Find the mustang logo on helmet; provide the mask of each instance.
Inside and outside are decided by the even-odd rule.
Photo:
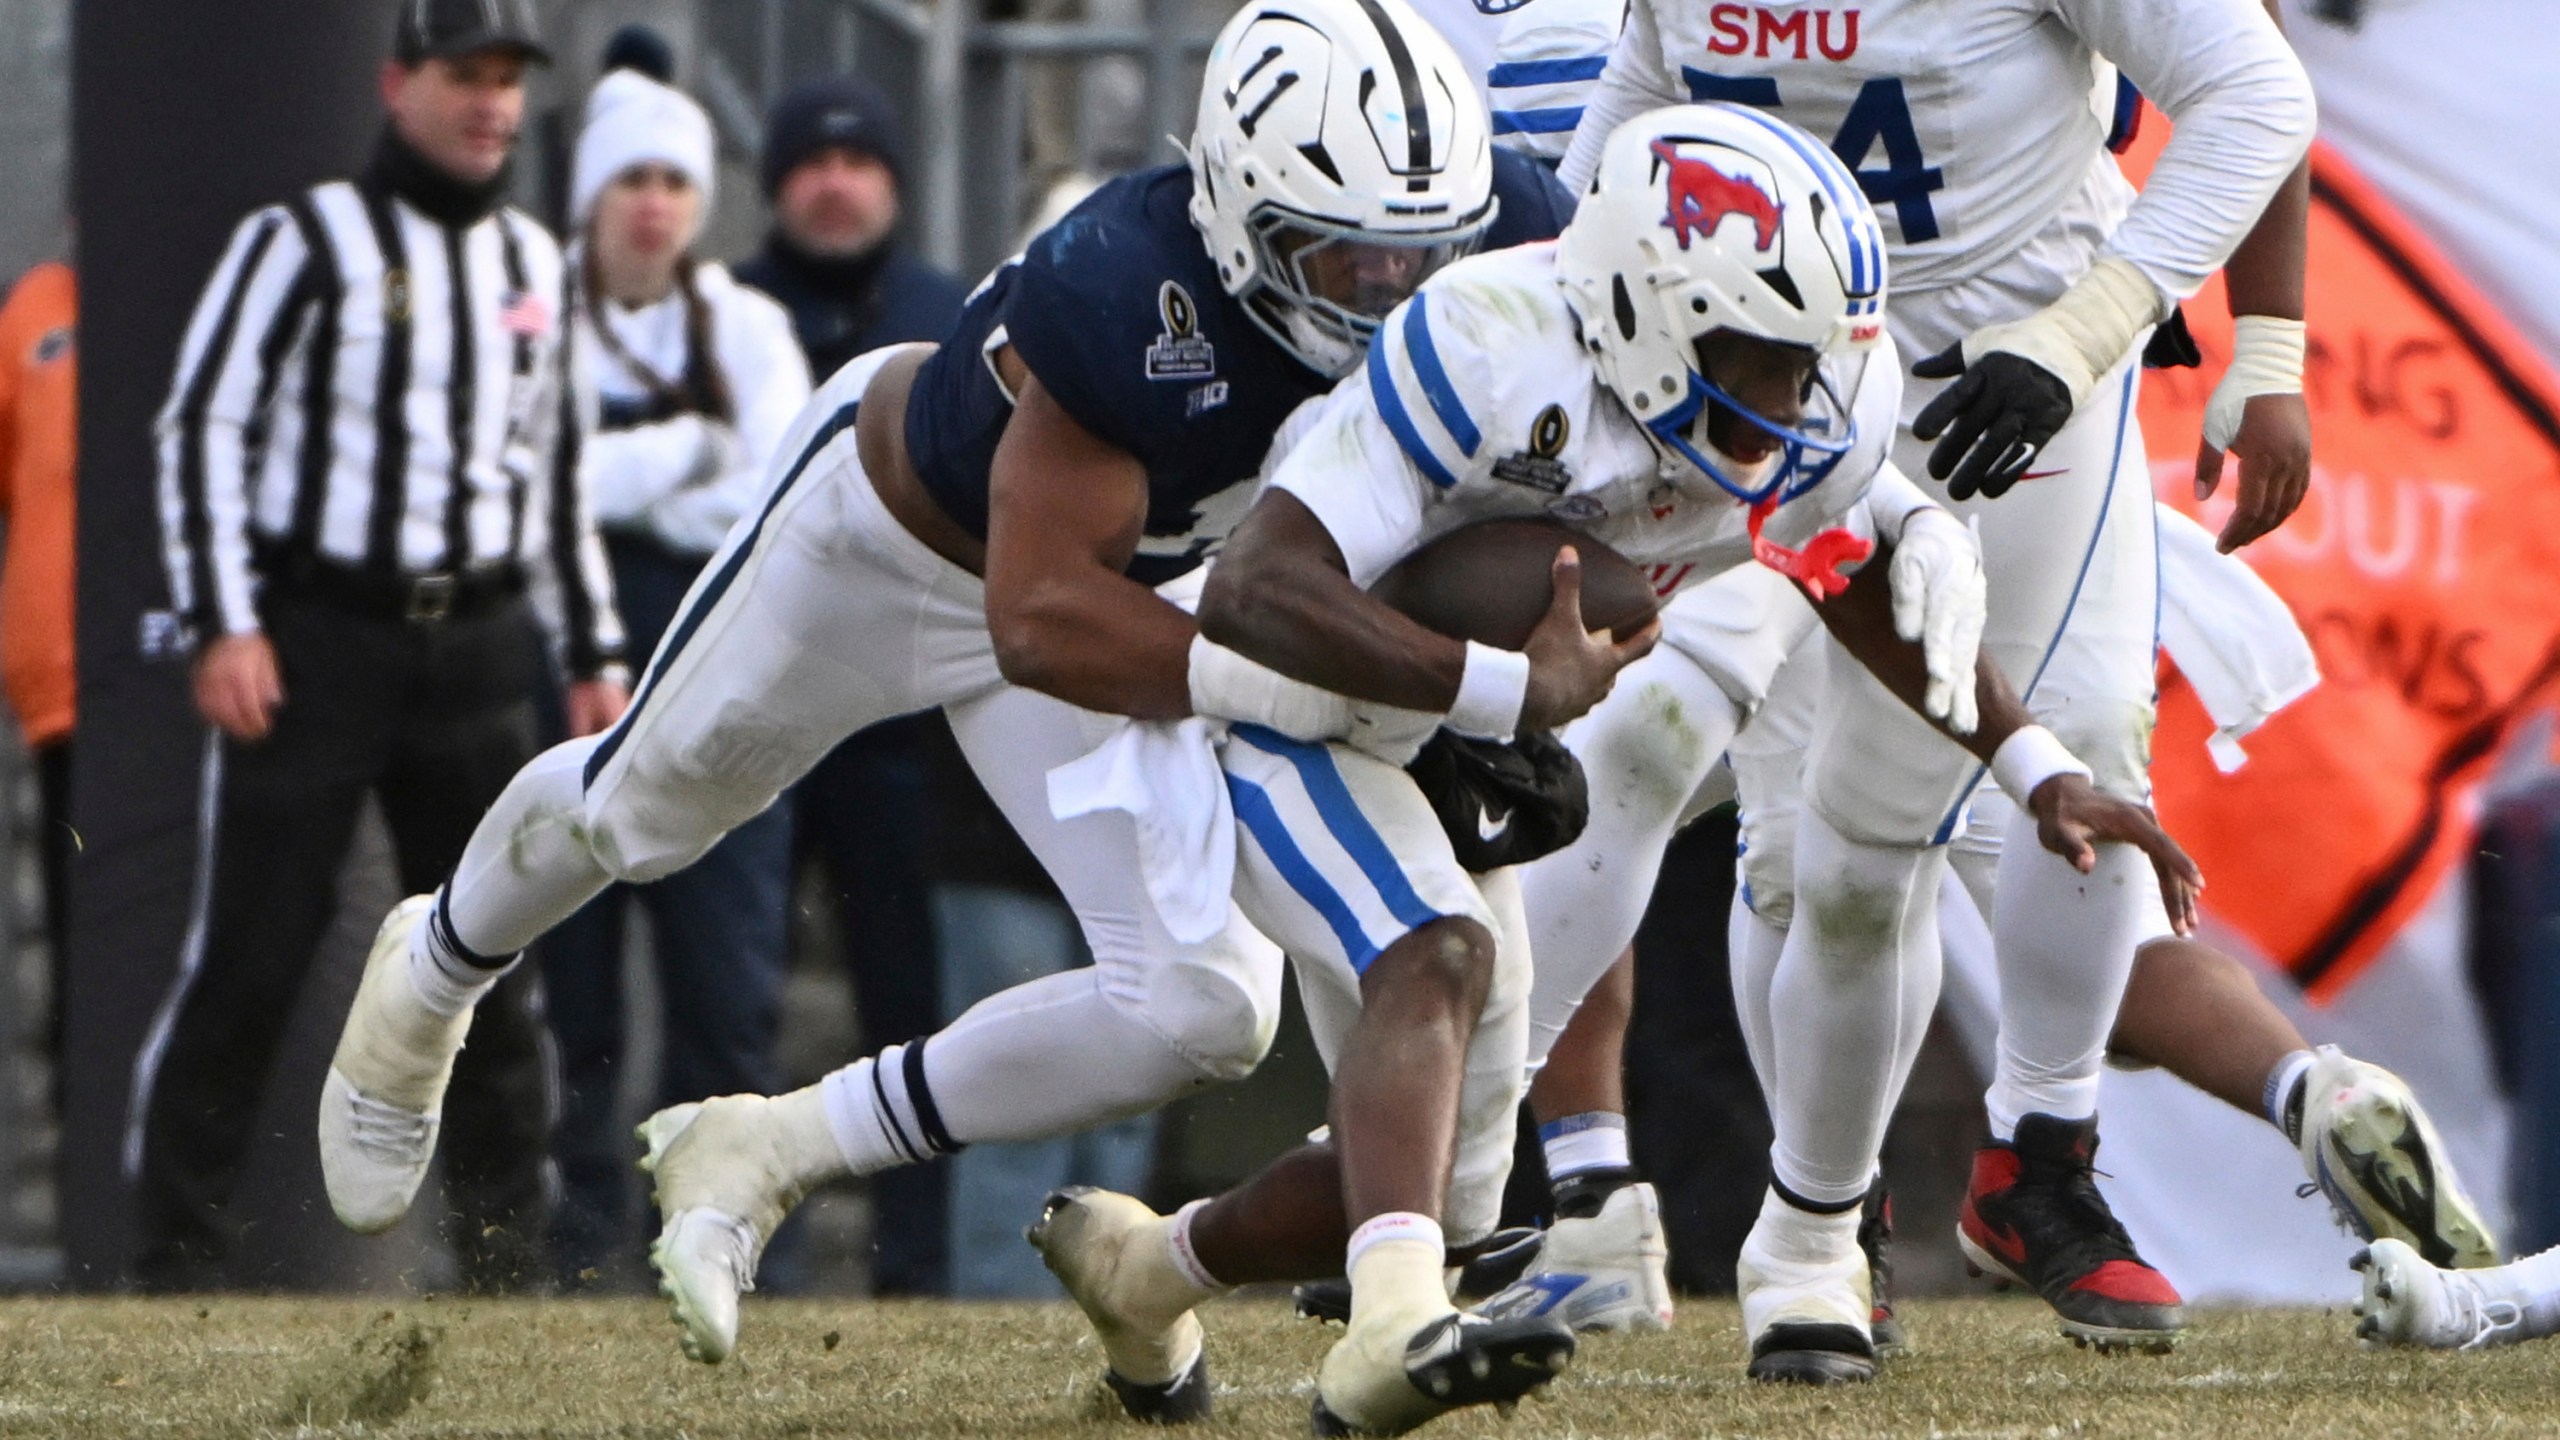
[[[1767,251],[1776,239],[1782,210],[1754,180],[1727,175],[1702,159],[1681,156],[1670,140],[1656,139],[1650,147],[1668,170],[1668,206],[1664,222],[1673,231],[1681,249],[1688,249],[1693,236],[1709,238],[1727,216],[1739,213],[1749,218],[1755,226],[1755,249]]]

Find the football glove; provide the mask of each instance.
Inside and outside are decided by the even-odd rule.
[[[1985,621],[1986,585],[1977,539],[1971,529],[1943,509],[1932,507],[1913,512],[1904,522],[1888,571],[1896,632],[1904,641],[1921,646],[1927,675],[1923,712],[1957,735],[1970,735],[1979,723],[1974,671]]]

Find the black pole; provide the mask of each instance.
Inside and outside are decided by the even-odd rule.
[[[74,868],[60,1214],[69,1285],[86,1290],[113,1287],[125,1276],[130,1224],[121,1158],[132,1062],[177,968],[197,870],[198,793],[205,737],[188,700],[184,662],[164,651],[167,589],[160,563],[152,419],[163,401],[188,314],[232,227],[251,211],[326,177],[353,173],[381,123],[376,78],[397,14],[391,0],[227,0],[173,5],[163,0],[76,0],[73,17],[73,198],[81,295],[78,578],[79,716],[73,808],[83,845]]]

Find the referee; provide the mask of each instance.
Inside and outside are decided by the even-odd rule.
[[[526,582],[536,572],[557,583],[571,727],[588,734],[616,720],[628,693],[603,558],[576,472],[580,427],[566,383],[564,263],[554,238],[503,201],[529,64],[548,62],[523,0],[405,0],[380,89],[390,116],[371,164],[357,180],[325,183],[251,216],[238,228],[186,330],[172,392],[158,422],[161,508],[174,602],[199,639],[193,698],[212,727],[204,785],[209,853],[179,975],[138,1055],[125,1162],[138,1187],[139,1281],[148,1289],[205,1289],[248,1279],[223,1273],[232,1231],[225,1214],[284,1027],[336,904],[336,880],[366,795],[381,802],[406,891],[430,890],[455,864],[475,823],[534,749],[534,699],[543,666]],[[468,1106],[445,1160],[456,1252],[467,1287],[503,1289],[536,1272],[551,1098],[531,970],[484,1003],[453,1082],[453,1106]]]

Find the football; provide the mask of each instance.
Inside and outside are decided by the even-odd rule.
[[[1541,518],[1487,520],[1452,532],[1406,558],[1379,580],[1372,591],[1400,612],[1438,633],[1509,649],[1519,649],[1546,613],[1552,598],[1551,566],[1557,550],[1571,543],[1582,562],[1582,610],[1587,625],[1626,639],[1655,616],[1660,603],[1644,571],[1604,544],[1555,521]]]

